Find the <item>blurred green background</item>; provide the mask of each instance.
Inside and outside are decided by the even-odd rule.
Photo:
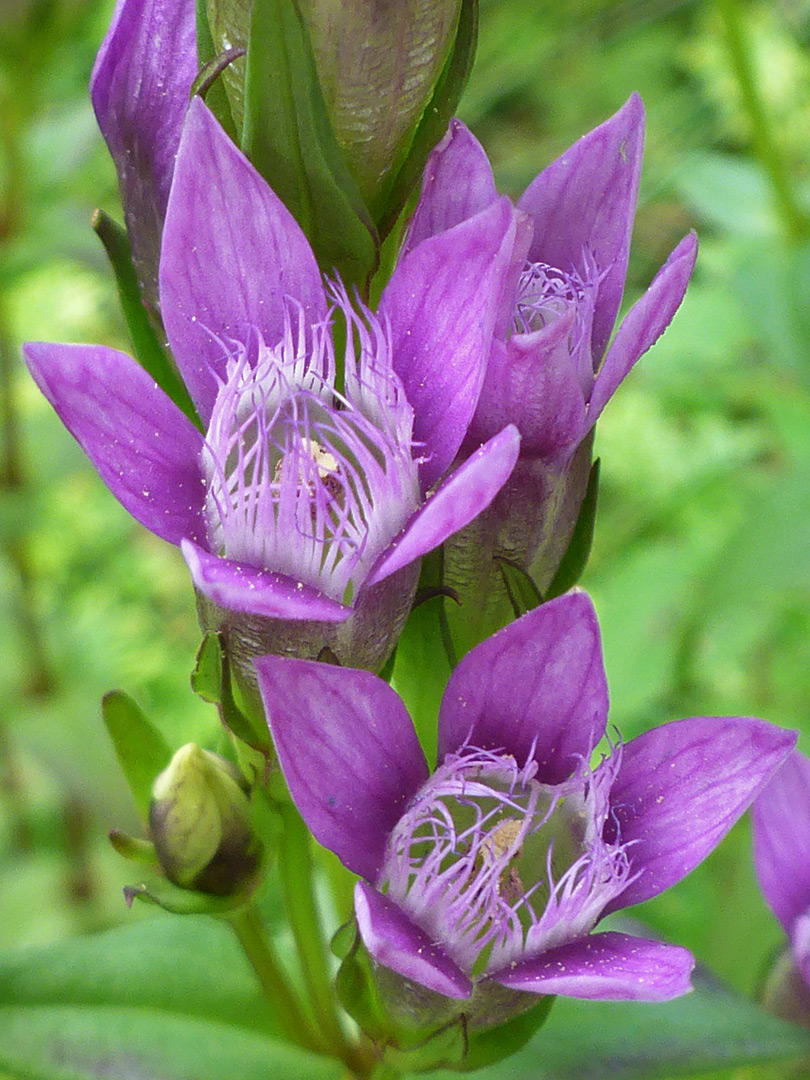
[[[648,112],[646,158],[626,302],[635,298],[688,227],[699,231],[702,249],[693,283],[675,323],[623,386],[598,425],[603,481],[593,556],[584,581],[601,613],[614,723],[625,739],[669,719],[704,713],[757,715],[803,731],[804,750],[810,750],[810,116],[810,4],[802,0],[724,1],[482,0],[479,59],[461,111],[491,153],[502,188],[516,196],[544,165],[639,90]],[[188,680],[199,638],[187,571],[178,552],[139,527],[113,500],[23,370],[18,348],[24,339],[95,341],[128,348],[112,279],[89,220],[96,205],[121,218],[113,168],[95,125],[85,87],[113,7],[109,0],[3,0],[0,17],[0,785],[0,947],[55,940],[145,915],[127,911],[119,890],[133,875],[106,843],[110,826],[137,829],[134,812],[98,714],[100,696],[116,686],[134,695],[175,745],[213,730],[217,718],[189,693]],[[749,996],[781,938],[754,882],[747,822],[742,824],[697,873],[638,913]]]

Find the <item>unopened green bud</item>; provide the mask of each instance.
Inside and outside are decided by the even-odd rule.
[[[176,752],[170,764],[155,780],[149,816],[150,830],[161,865],[168,879],[178,886],[220,896],[230,896],[248,886],[260,864],[261,846],[252,829],[249,799],[239,771],[227,760],[190,743]]]

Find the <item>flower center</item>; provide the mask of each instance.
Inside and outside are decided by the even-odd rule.
[[[467,747],[459,755],[450,755],[424,786],[392,833],[379,885],[435,940],[443,943],[454,960],[468,973],[478,975],[589,932],[606,904],[626,886],[629,865],[621,843],[607,844],[601,839],[609,788],[615,773],[612,759],[592,772],[584,767],[563,784],[547,785],[536,780],[537,765],[531,761],[521,769],[513,757]]]
[[[575,269],[568,273],[541,262],[533,263],[527,262],[519,278],[513,323],[513,333],[530,333],[543,329],[569,311],[572,306],[577,309],[588,304],[593,287],[584,282]]]

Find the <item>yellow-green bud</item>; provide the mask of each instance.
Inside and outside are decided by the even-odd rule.
[[[249,800],[239,771],[227,760],[190,743],[176,752],[170,764],[157,778],[154,784],[150,809],[150,830],[160,863],[167,877],[176,885],[220,896],[232,895],[248,885],[260,862],[261,846],[252,829]]]

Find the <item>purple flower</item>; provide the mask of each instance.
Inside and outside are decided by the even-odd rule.
[[[25,351],[33,377],[122,504],[146,527],[182,548],[200,597],[204,625],[235,635],[234,652],[288,651],[313,657],[327,643],[344,662],[375,668],[383,663],[410,607],[420,558],[481,512],[504,482],[517,458],[519,436],[510,426],[488,441],[428,497],[457,454],[477,401],[497,297],[514,237],[514,212],[505,199],[401,260],[374,315],[361,306],[355,311],[340,285],[325,285],[304,234],[279,199],[224,133],[200,99],[194,99],[184,127],[165,224],[161,265],[161,308],[172,352],[207,430],[203,436],[130,356],[102,346],[29,344]],[[349,326],[349,346],[338,356],[331,333],[336,314]]]
[[[785,930],[790,948],[788,962],[777,967],[768,989],[774,1011],[810,1025],[810,759],[795,750],[754,803],[753,812],[754,849],[756,870],[765,899]]]
[[[133,258],[143,296],[151,308],[157,307],[160,242],[173,172],[192,83],[198,73],[194,0],[118,0],[111,26],[99,52],[90,81],[91,96],[97,120],[116,165]]]
[[[657,895],[684,877],[713,849],[794,747],[796,736],[757,719],[695,717],[653,729],[592,763],[593,750],[606,733],[608,697],[596,615],[587,594],[574,591],[535,609],[470,652],[451,675],[439,713],[439,765],[431,775],[407,712],[393,689],[372,674],[279,657],[257,659],[260,686],[277,752],[292,796],[316,838],[363,878],[355,888],[355,914],[364,944],[377,962],[414,982],[451,998],[466,999],[495,984],[515,990],[596,999],[665,1000],[687,992],[693,959],[685,949],[612,931],[591,933],[602,917]]]
[[[676,247],[643,297],[633,306],[607,348],[624,289],[643,152],[644,116],[641,99],[635,94],[614,117],[585,136],[536,177],[516,203],[522,219],[512,256],[511,275],[502,295],[485,381],[461,456],[509,422],[517,425],[522,435],[520,461],[509,482],[488,513],[446,548],[450,584],[466,593],[471,585],[479,591],[470,606],[480,605],[500,579],[491,557],[500,554],[533,569],[540,589],[548,587],[567,545],[586,488],[591,445],[575,456],[620,382],[669,324],[684,295],[696,256],[697,238],[691,233]],[[420,197],[404,248],[409,251],[498,201],[490,163],[481,145],[460,121],[455,120],[427,163]],[[483,579],[475,581],[474,566]]]

